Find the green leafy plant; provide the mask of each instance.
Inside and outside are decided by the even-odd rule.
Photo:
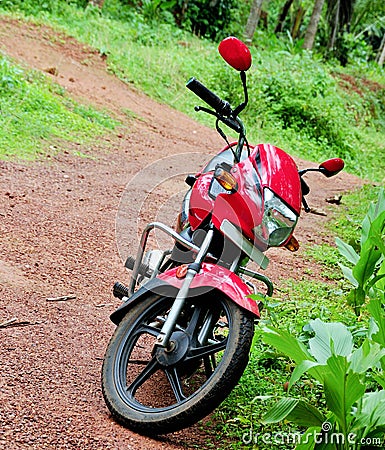
[[[376,204],[372,203],[362,223],[361,235],[359,245],[359,252],[351,245],[336,237],[336,242],[339,252],[353,267],[349,267],[339,263],[344,275],[353,287],[348,294],[348,303],[353,306],[355,313],[359,316],[361,307],[364,304],[366,296],[384,295],[385,285],[385,244],[384,240],[385,234],[385,192],[381,188]]]
[[[325,323],[318,318],[309,323],[314,335],[308,342],[308,348],[297,338],[286,331],[271,327],[264,328],[264,341],[274,347],[297,363],[289,381],[288,390],[306,373],[322,385],[326,408],[317,408],[305,399],[290,397],[284,397],[270,409],[264,417],[264,423],[271,423],[287,420],[292,421],[299,425],[308,427],[296,449],[311,449],[316,448],[341,450],[346,449],[360,449],[364,439],[377,437],[385,431],[385,390],[367,391],[372,379],[366,375],[371,370],[377,370],[385,356],[385,347],[368,335],[360,346],[355,346],[351,332],[341,323]],[[378,333],[384,331],[384,323],[377,323],[378,316],[373,318]],[[382,380],[381,375],[376,378]]]

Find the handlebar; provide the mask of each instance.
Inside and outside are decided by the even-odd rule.
[[[193,77],[187,82],[186,87],[189,89],[206,103],[210,106],[219,114],[223,116],[227,117],[231,115],[233,111],[230,105],[227,101],[223,100],[205,86],[194,77]]]
[[[195,111],[202,111],[217,117],[216,128],[221,137],[229,144],[226,136],[219,126],[219,121],[223,123],[238,133],[239,137],[236,150],[232,150],[235,162],[239,162],[241,160],[241,156],[245,143],[249,152],[250,152],[246,137],[245,128],[241,120],[237,115],[246,107],[248,96],[247,98],[246,78],[244,72],[241,72],[241,79],[243,84],[245,96],[245,101],[233,110],[229,102],[223,100],[200,82],[194,77],[190,78],[190,79],[185,86],[214,110],[199,106],[195,107]]]

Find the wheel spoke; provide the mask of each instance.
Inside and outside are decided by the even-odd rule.
[[[187,334],[191,335],[190,336],[194,335],[197,325],[201,316],[202,308],[199,306],[195,306],[194,309],[192,316],[188,325],[186,329]]]
[[[174,368],[166,369],[165,372],[168,380],[170,384],[177,401],[178,402],[180,402],[187,398],[186,397],[183,392],[181,381],[178,375],[176,367],[172,367]]]
[[[207,379],[211,376],[213,372],[211,363],[211,359],[209,356],[205,356],[203,360],[204,360],[204,365],[206,377]]]
[[[225,349],[227,344],[227,339],[224,339],[223,341],[213,344],[195,348],[191,348],[189,354],[186,360],[200,359],[206,356],[213,355],[220,351]]]
[[[148,334],[152,336],[157,337],[160,331],[160,328],[157,328],[150,325],[146,325],[144,323],[136,333],[137,334],[141,335],[142,334]]]
[[[138,365],[147,365],[149,361],[147,360],[129,360],[128,362],[129,364]]]
[[[143,370],[127,388],[127,393],[134,397],[135,393],[139,387],[141,387],[160,367],[159,363],[155,357],[153,357],[148,363],[146,367]]]

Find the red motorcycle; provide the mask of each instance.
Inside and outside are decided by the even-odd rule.
[[[248,362],[255,322],[260,318],[261,303],[251,296],[258,292],[254,282],[262,282],[266,287],[266,295],[271,296],[274,289],[268,277],[246,266],[251,262],[265,270],[269,260],[263,253],[270,247],[285,247],[293,251],[299,248],[293,233],[302,208],[309,211],[305,196],[310,190],[302,176],[308,171],[318,171],[328,177],[335,175],[343,168],[343,160],[336,158],[326,161],[318,167],[299,171],[293,159],[281,149],[269,144],[249,145],[244,126],[239,115],[248,103],[246,72],[251,67],[251,55],[247,46],[232,36],[220,42],[219,51],[224,60],[240,73],[245,100],[234,109],[193,77],[186,86],[210,107],[195,108],[216,117],[216,128],[227,144],[197,175],[188,175],[186,182],[191,188],[184,198],[177,231],[159,222],[150,223],[144,229],[136,258],[128,257],[125,266],[133,271],[129,288],[116,282],[113,294],[124,302],[110,317],[117,326],[106,351],[102,372],[103,395],[113,417],[121,424],[141,434],[154,435],[175,431],[193,424],[214,410],[229,394],[239,380]],[[160,230],[174,239],[174,247],[166,251],[154,250],[146,251],[149,234],[154,229]],[[230,143],[220,126],[221,122],[239,135],[237,142]]]

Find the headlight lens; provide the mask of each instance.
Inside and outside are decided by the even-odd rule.
[[[254,233],[261,241],[269,246],[280,246],[288,239],[294,228],[299,217],[287,206],[268,188],[264,188],[264,213],[261,224],[257,226],[253,229]]]

